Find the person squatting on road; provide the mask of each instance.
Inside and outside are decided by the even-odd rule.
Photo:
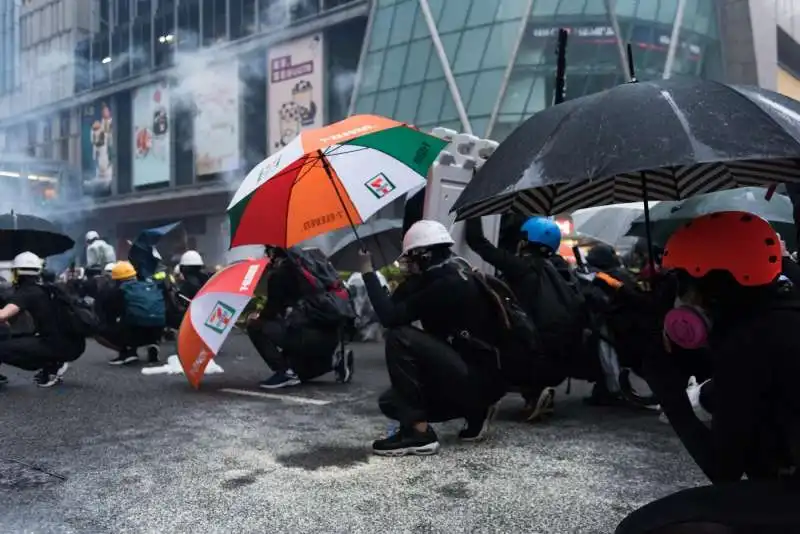
[[[181,277],[177,284],[178,292],[187,299],[192,300],[209,279],[211,275],[206,271],[204,261],[200,253],[194,250],[187,250],[180,258],[178,266]]]
[[[353,361],[352,351],[337,358],[337,348],[341,339],[341,319],[333,308],[323,310],[311,304],[320,304],[339,297],[325,289],[316,287],[314,275],[292,258],[287,250],[271,246],[267,252],[271,260],[265,272],[267,300],[261,312],[251,314],[247,322],[248,336],[259,354],[274,374],[258,385],[265,389],[275,389],[295,386],[333,371],[339,383],[349,382],[352,375]],[[303,251],[293,250],[291,254],[303,254]]]
[[[520,227],[520,237],[515,254],[495,246],[484,237],[480,218],[467,220],[465,226],[465,235],[468,246],[485,261],[497,269],[518,299],[521,306],[537,328],[544,357],[539,363],[535,381],[527,384],[514,384],[521,387],[526,403],[523,413],[525,420],[533,422],[553,413],[555,388],[570,376],[571,370],[579,367],[574,363],[581,360],[584,353],[584,302],[577,288],[571,287],[550,261],[559,249],[562,235],[557,224],[547,217],[531,217]]]
[[[95,309],[101,322],[100,331],[96,338],[99,343],[118,352],[117,356],[108,362],[112,365],[123,365],[138,361],[137,348],[146,346],[149,363],[157,363],[159,359],[159,344],[165,324],[165,302],[162,288],[151,280],[138,280],[136,271],[131,263],[122,260],[113,267],[111,277],[114,283],[104,288],[95,301]]]
[[[40,283],[40,277],[43,267],[43,260],[31,252],[23,252],[15,257],[12,264],[12,270],[14,277],[14,291],[8,303],[0,311],[0,322],[5,322],[21,313],[28,313],[32,319],[34,327],[33,335],[11,337],[0,341],[0,364],[7,364],[28,371],[38,371],[34,379],[39,387],[50,387],[58,383],[69,365],[65,362],[76,360],[85,351],[85,340],[74,338],[60,328],[59,319],[50,295]]]
[[[644,374],[680,440],[713,485],[685,490],[655,501],[630,514],[617,528],[617,534],[694,532],[737,533],[779,533],[800,532],[800,472],[800,398],[797,394],[797,378],[800,374],[800,337],[800,304],[793,290],[781,277],[781,248],[778,236],[767,221],[749,213],[723,212],[700,217],[670,236],[665,248],[662,267],[677,274],[679,290],[676,306],[664,316],[662,348],[645,356]],[[710,424],[701,422],[687,394],[685,377],[672,359],[673,348],[693,349],[706,345],[712,359],[712,379],[696,394],[711,416]]]
[[[379,408],[388,418],[399,422],[399,428],[387,438],[373,441],[373,453],[384,456],[429,455],[437,453],[440,445],[431,423],[466,418],[466,425],[458,436],[464,440],[475,441],[484,438],[495,411],[495,405],[505,393],[506,384],[498,367],[498,357],[491,348],[499,346],[496,312],[463,260],[455,256],[451,249],[454,242],[446,228],[434,220],[421,220],[412,225],[403,238],[401,261],[407,266],[407,276],[390,297],[376,276],[369,255],[363,254],[362,274],[370,300],[381,323],[385,328],[385,356],[391,387],[379,397]],[[466,333],[483,344],[471,343],[459,334]],[[419,320],[424,330],[411,326]]]

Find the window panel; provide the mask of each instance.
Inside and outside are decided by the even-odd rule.
[[[393,15],[395,9],[392,5],[391,7],[379,8],[375,14],[372,30],[370,37],[370,51],[384,49],[387,45],[389,36],[391,31]]]
[[[647,20],[655,20],[656,18],[658,7],[659,2],[654,2],[651,0],[647,0],[638,2],[638,7],[636,11],[636,17],[640,19]]]
[[[400,84],[408,49],[408,45],[404,45],[386,49],[385,59],[381,77],[380,86],[382,90],[395,88]]]
[[[500,110],[503,113],[524,113],[534,82],[531,74],[524,73],[513,73],[509,80]]]
[[[422,89],[422,84],[417,84],[400,89],[397,107],[394,115],[394,119],[406,123],[413,123],[416,117],[417,109],[419,105]]]
[[[416,120],[413,122],[416,124],[430,124],[438,122],[446,87],[444,80],[436,80],[438,81],[426,82],[424,85]]]
[[[393,117],[398,98],[398,90],[391,90],[378,93],[375,106],[375,114],[387,117]]]
[[[456,85],[462,101],[465,106],[469,102],[472,95],[476,80],[478,74],[468,74],[464,75],[455,76]]]
[[[525,109],[527,117],[548,107],[552,102],[553,98],[552,91],[548,91],[548,79],[552,80],[549,85],[554,85],[554,79],[548,78],[547,79],[542,76],[537,76],[532,86],[528,101]]]
[[[364,93],[373,92],[377,90],[382,68],[384,55],[386,54],[382,51],[368,53],[363,70],[360,91]]]
[[[376,95],[374,93],[368,95],[360,96],[356,103],[355,110],[357,114],[370,114],[374,113],[374,108],[376,99]]]
[[[438,31],[442,34],[460,30],[464,28],[472,0],[445,0],[445,6],[441,17],[437,22]],[[477,0],[484,3],[487,0]]]
[[[497,20],[502,20],[519,19],[523,17],[526,8],[526,4],[524,1],[516,0],[501,0],[497,14]],[[538,1],[534,0],[534,7]],[[492,2],[484,2],[488,4]]]
[[[481,72],[478,76],[468,107],[468,115],[487,115],[491,113],[499,96],[504,72],[501,68],[493,70]]]
[[[416,10],[412,39],[417,39],[426,37],[430,38],[430,32],[420,9]]]
[[[490,68],[506,66],[510,60],[511,53],[515,43],[521,21],[517,20],[496,25],[492,27],[490,36],[483,60],[483,68]]]
[[[449,90],[449,88],[445,93],[440,115],[439,118],[439,122],[459,120],[459,116],[453,99]]]
[[[479,137],[484,137],[486,134],[486,130],[489,121],[489,117],[480,117],[476,118],[474,117],[470,117],[470,123],[472,127],[473,134]]]
[[[482,57],[486,48],[486,44],[489,37],[490,30],[489,26],[466,31],[463,35],[453,66],[454,73],[460,73],[474,71],[479,69]]]
[[[674,23],[677,11],[677,2],[669,1],[663,1],[658,3],[660,4],[656,17],[657,21],[662,23],[671,25]]]
[[[408,0],[397,5],[395,11],[389,42],[389,46],[395,45],[406,42],[410,40],[414,23],[417,6],[417,2]]]
[[[430,56],[428,60],[427,69],[425,78],[429,80],[434,79],[445,77],[438,54],[432,46]]]
[[[432,45],[431,41],[426,39],[414,42],[410,45],[408,57],[403,78],[403,82],[407,84],[411,84],[419,82],[424,79],[427,66],[432,50]]]
[[[559,0],[535,0],[532,10],[532,16],[541,16],[552,17],[556,12],[559,6]]]
[[[587,0],[584,9],[584,14],[591,15],[607,15],[608,13],[606,5],[604,0]]]
[[[620,17],[633,17],[636,11],[637,0],[617,0],[615,7],[616,14]]]
[[[561,0],[557,9],[557,14],[562,15],[575,15],[583,13],[586,1],[584,0]]]
[[[453,62],[456,56],[457,49],[460,41],[461,35],[460,33],[450,33],[452,34],[445,35],[441,37],[442,45],[451,67],[452,69]]]
[[[494,2],[483,0],[473,1],[472,7],[469,13],[466,26],[471,27],[491,23],[494,21],[498,6],[496,2]]]

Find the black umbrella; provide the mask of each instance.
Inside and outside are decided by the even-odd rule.
[[[57,226],[48,220],[34,216],[11,212],[0,216],[0,261],[10,261],[19,253],[29,251],[34,253],[41,257],[45,257],[62,253],[72,248],[75,244],[74,240],[63,234]]]
[[[800,182],[800,103],[771,91],[753,87],[731,86],[707,80],[673,78],[627,84],[551,107],[532,116],[503,142],[458,198],[453,208],[460,219],[510,211],[529,215],[562,213],[585,207],[643,200],[679,200],[698,194],[744,186],[768,186],[778,182]]]

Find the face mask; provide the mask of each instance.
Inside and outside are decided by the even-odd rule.
[[[690,350],[695,350],[707,346],[709,332],[711,328],[711,322],[703,310],[693,305],[679,304],[667,313],[664,320],[664,330],[670,341],[682,348]]]

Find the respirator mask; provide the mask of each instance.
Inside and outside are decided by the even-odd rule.
[[[664,321],[664,332],[671,342],[684,349],[691,350],[699,349],[708,345],[709,334],[712,327],[712,322],[706,311],[699,306],[688,303],[678,297],[675,302],[675,307],[666,314]]]

